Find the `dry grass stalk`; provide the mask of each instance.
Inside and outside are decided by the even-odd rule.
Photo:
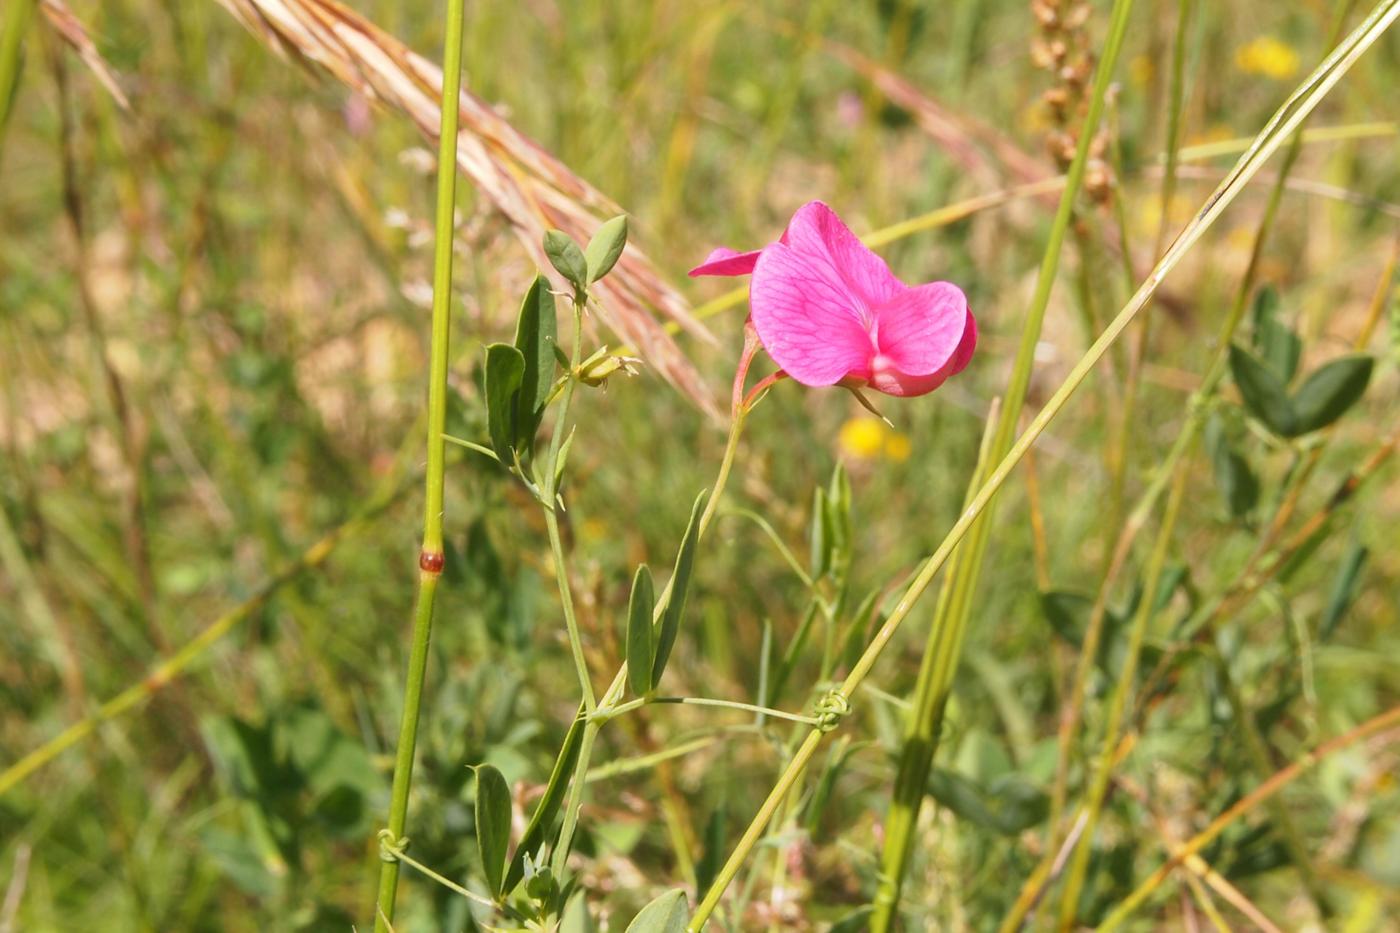
[[[62,0],[42,0],[41,8],[48,23],[65,43],[69,45],[122,109],[130,111],[130,105],[113,72],[101,55],[82,24],[72,13]]]
[[[428,138],[438,135],[442,70],[363,17],[334,0],[219,0],[257,37],[295,62],[318,65],[355,92],[408,116]],[[559,228],[585,243],[599,224],[599,213],[618,213],[617,206],[532,140],[514,128],[486,103],[464,89],[461,95],[457,163],[483,196],[504,215],[540,267],[549,268],[540,243],[546,229]],[[654,308],[694,336],[713,340],[678,292],[667,283],[644,253],[631,245],[606,281],[596,286],[606,323],[622,340],[638,348],[645,360],[685,395],[712,414],[718,414],[712,396],[696,370],[649,309]]]

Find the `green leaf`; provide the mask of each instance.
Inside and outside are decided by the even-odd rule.
[[[727,808],[722,804],[708,816],[704,833],[702,854],[695,866],[697,897],[703,898],[708,891],[722,865],[727,852],[725,845],[725,829]]]
[[[1040,598],[1042,611],[1055,633],[1071,646],[1077,648],[1082,645],[1084,627],[1092,609],[1093,600],[1082,593],[1068,591],[1049,591],[1040,594]]]
[[[587,270],[587,281],[591,283],[600,280],[612,269],[624,250],[628,236],[628,223],[626,215],[619,215],[606,222],[597,230],[586,248],[585,255]]]
[[[866,905],[849,912],[830,927],[828,933],[861,933],[869,928],[869,920],[873,910],[872,906]]]
[[[647,695],[652,687],[652,674],[656,648],[653,616],[655,599],[652,576],[647,566],[643,564],[637,569],[632,586],[629,608],[626,639],[626,654],[628,683],[633,692],[639,696]]]
[[[827,495],[823,488],[817,487],[814,493],[812,509],[811,527],[809,537],[811,575],[814,580],[825,576],[831,565],[833,537],[830,525],[831,513],[827,506]]]
[[[708,491],[702,491],[694,502],[690,519],[677,556],[672,578],[670,594],[663,613],[657,638],[651,682],[653,689],[659,684],[675,642],[686,603],[696,547],[698,541],[700,517],[708,497]]]
[[[523,357],[524,366],[515,405],[514,442],[517,449],[526,452],[531,450],[554,381],[555,365],[554,351],[557,345],[557,322],[554,296],[544,276],[536,276],[523,300],[518,318],[514,344]]]
[[[1231,371],[1245,405],[1250,413],[1276,434],[1286,437],[1294,436],[1297,417],[1284,385],[1276,373],[1248,351],[1232,343],[1229,353],[1229,360]]]
[[[1358,540],[1353,540],[1343,560],[1327,604],[1318,627],[1318,641],[1326,641],[1332,636],[1355,598],[1362,570],[1369,555],[1369,549]]]
[[[1276,320],[1270,320],[1255,334],[1255,345],[1267,366],[1286,384],[1291,381],[1296,373],[1302,349],[1302,343],[1299,337],[1290,329]]]
[[[927,786],[929,794],[940,804],[962,819],[1004,835],[1016,835],[1042,822],[1048,815],[1049,799],[1047,794],[1024,779],[1014,774],[1007,774],[992,780],[985,788],[956,772],[935,767],[930,773]]]
[[[499,770],[489,764],[474,768],[476,774],[475,825],[478,850],[489,889],[498,897],[505,893],[503,885],[510,836],[511,816],[511,799],[508,784]]]
[[[587,908],[587,899],[582,893],[571,899],[566,906],[560,921],[559,933],[597,933],[597,927]]]
[[[583,252],[575,241],[560,230],[549,230],[545,235],[543,242],[544,251],[552,266],[572,284],[578,289],[584,289],[588,283],[588,264]]]
[[[834,568],[843,567],[849,563],[853,534],[851,507],[852,494],[849,478],[843,463],[838,460],[828,486],[825,505],[829,530],[830,566]]]
[[[1226,434],[1222,419],[1214,414],[1207,423],[1204,436],[1204,442],[1211,461],[1216,482],[1232,516],[1239,519],[1251,512],[1257,503],[1259,492],[1258,481],[1247,462],[1232,446]]]
[[[1301,350],[1301,342],[1297,335],[1278,318],[1279,297],[1273,286],[1266,285],[1258,291],[1252,308],[1252,345],[1263,361],[1287,385],[1295,375]]]
[[[643,908],[626,928],[626,933],[685,933],[688,916],[688,904],[684,890],[676,889],[663,894],[653,900]]]
[[[519,349],[506,344],[494,343],[486,347],[485,391],[488,419],[488,432],[492,445],[503,465],[510,467],[514,460],[511,452],[516,434],[515,425],[515,399],[520,388],[525,366],[525,360]]]
[[[542,845],[563,802],[578,759],[583,733],[583,722],[580,710],[569,730],[551,773],[549,780],[511,860],[502,891],[512,891],[524,876],[526,856],[535,854]]]
[[[1296,416],[1291,437],[1318,430],[1335,422],[1364,395],[1373,369],[1373,358],[1367,355],[1350,354],[1331,361],[1313,372],[1298,389],[1293,398],[1293,406]]]

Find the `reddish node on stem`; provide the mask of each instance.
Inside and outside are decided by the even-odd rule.
[[[420,552],[419,566],[421,570],[427,573],[436,574],[440,574],[443,570],[445,561],[444,556],[441,552],[433,552],[424,550]]]

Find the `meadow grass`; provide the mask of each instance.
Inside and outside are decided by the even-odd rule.
[[[0,594],[0,929],[368,929],[699,929],[1392,929],[1400,909],[1395,557],[1396,135],[1381,102],[1397,77],[1397,5],[975,0],[941,14],[922,5],[442,4],[300,1],[8,3],[1,15],[0,118]],[[683,277],[713,246],[760,247],[811,197],[833,204],[906,281],[949,279],[965,288],[983,336],[971,367],[931,396],[880,400],[883,423],[845,393],[778,382],[727,414],[726,393],[740,358],[746,293]],[[538,440],[497,444],[502,350],[537,271],[558,295],[560,356]],[[599,282],[567,283],[556,226],[582,245],[620,207],[629,217],[625,259]],[[675,644],[650,678],[627,665],[671,631]],[[1043,70],[1057,36],[1088,68]],[[637,596],[640,564],[658,577],[653,598]],[[452,101],[457,47],[469,96]],[[426,56],[447,47],[445,83]]]

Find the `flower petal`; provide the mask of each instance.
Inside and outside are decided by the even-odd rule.
[[[712,276],[738,276],[751,274],[762,250],[739,252],[724,247],[720,247],[711,252],[704,263],[690,270],[689,277]]]
[[[905,286],[891,271],[885,261],[865,246],[850,230],[831,208],[821,201],[812,201],[800,208],[789,223],[782,242],[817,262],[827,263],[838,277],[845,282],[848,290],[859,297],[867,316],[877,307],[896,297]]]
[[[766,351],[795,381],[810,386],[833,385],[850,375],[866,379],[876,346],[865,324],[859,297],[851,294],[846,281],[830,262],[778,242],[764,249],[757,262],[750,292],[751,317]]]
[[[905,290],[876,310],[876,335],[879,351],[897,369],[910,375],[927,375],[938,371],[952,358],[962,342],[970,317],[964,293],[955,285],[945,282],[934,282]]]

